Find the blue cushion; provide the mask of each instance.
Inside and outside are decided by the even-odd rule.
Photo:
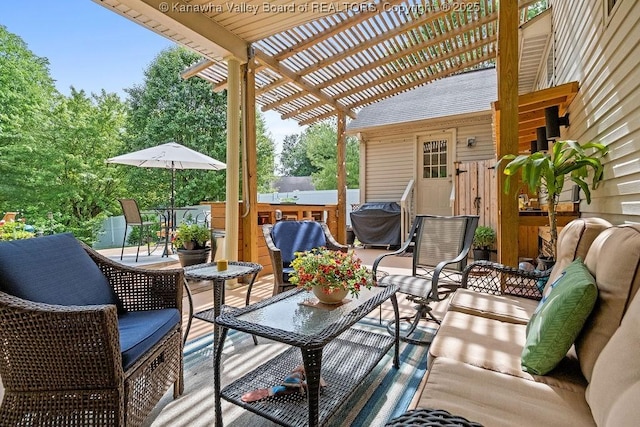
[[[180,322],[180,312],[176,309],[171,308],[148,311],[140,311],[130,312],[120,315],[118,321],[123,367],[127,371],[137,360],[154,346],[166,334]]]
[[[61,305],[88,305],[111,304],[119,305],[116,296],[103,273],[71,233],[4,242],[0,242],[0,290],[11,295],[30,301]]]
[[[280,249],[284,267],[288,267],[295,257],[294,252],[302,252],[316,248],[326,246],[326,239],[321,224],[314,221],[283,221],[275,224],[272,230],[272,238],[276,247]]]

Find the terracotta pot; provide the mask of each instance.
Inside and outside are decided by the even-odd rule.
[[[312,289],[314,294],[318,299],[321,303],[328,304],[332,305],[341,303],[346,296],[349,290],[343,289],[335,290],[330,293],[325,292],[326,287],[314,286]]]

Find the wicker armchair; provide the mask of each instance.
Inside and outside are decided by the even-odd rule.
[[[263,233],[269,253],[273,269],[274,281],[273,296],[293,286],[288,281],[289,274],[293,272],[290,263],[294,259],[296,251],[304,251],[323,246],[329,249],[347,252],[348,246],[338,243],[333,237],[326,223],[311,221],[281,221],[274,225],[266,224],[262,226]]]
[[[27,426],[139,426],[172,384],[175,398],[183,392],[183,367],[181,329],[181,313],[183,278],[182,269],[151,271],[126,267],[113,262],[79,242],[70,233],[0,244],[0,374],[6,391],[0,409],[2,425]],[[113,295],[112,302],[100,303]]]

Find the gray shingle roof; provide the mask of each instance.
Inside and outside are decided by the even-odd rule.
[[[354,120],[349,123],[348,130],[360,130],[385,125],[416,121],[491,110],[491,103],[497,100],[497,76],[495,68],[486,69],[468,72],[434,81],[428,84],[370,105],[362,109]]]

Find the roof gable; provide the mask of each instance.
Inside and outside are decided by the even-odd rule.
[[[438,80],[412,90],[370,105],[362,109],[358,114],[357,118],[350,122],[347,128],[351,131],[364,129],[386,125],[432,119],[463,114],[491,111],[491,103],[497,100],[497,76],[495,68],[479,70],[463,73]]]

